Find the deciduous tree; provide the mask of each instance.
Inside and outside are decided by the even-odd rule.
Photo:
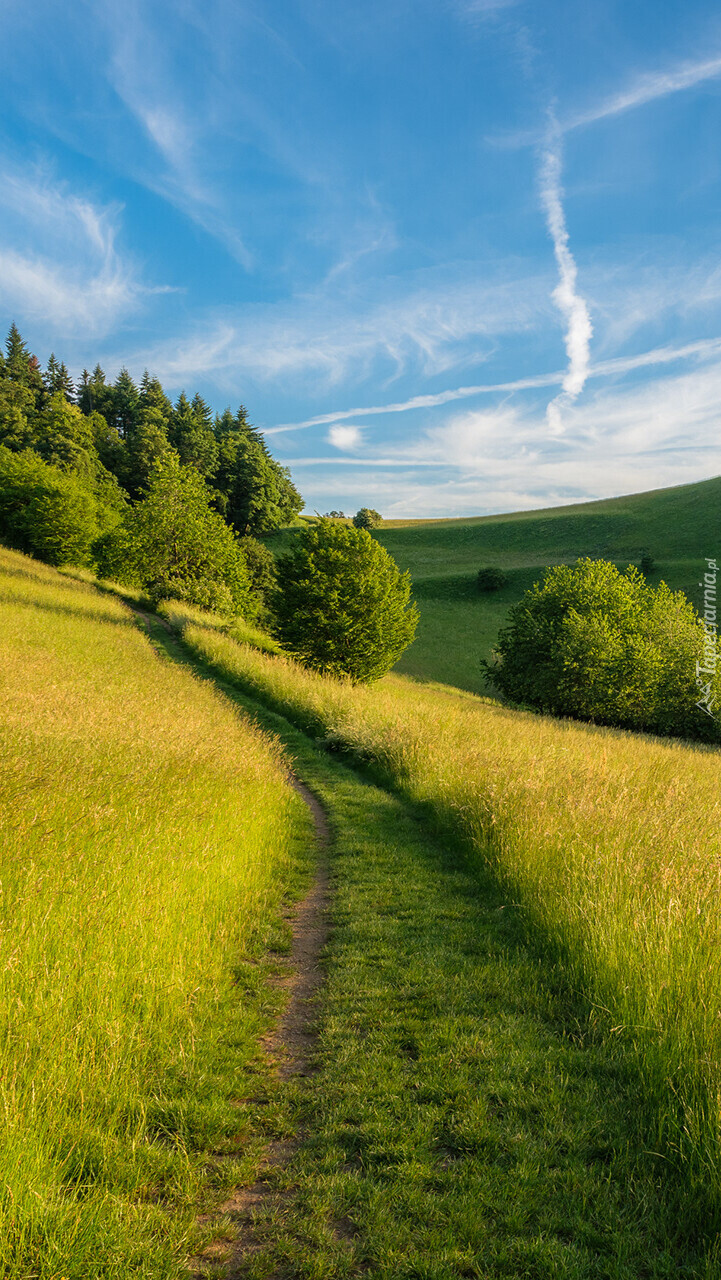
[[[416,606],[412,604],[410,574],[402,573],[387,551],[364,530],[324,518],[299,533],[290,552],[279,559],[277,567],[278,586],[274,599],[276,635],[286,649],[305,664],[319,672],[348,677],[354,683],[373,682],[389,670],[413,640],[419,615]]]
[[[633,565],[622,574],[612,563],[586,558],[573,565],[554,566],[510,609],[508,625],[501,630],[494,659],[483,665],[489,680],[509,699],[550,713],[592,720],[603,724],[667,734],[719,739],[718,722],[698,708],[697,661],[704,667],[704,626],[683,592],[672,592],[663,582],[655,589]],[[721,652],[717,675],[712,677],[717,705],[721,708]]]

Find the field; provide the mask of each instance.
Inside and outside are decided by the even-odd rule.
[[[628,563],[638,564],[642,551],[648,549],[657,565],[649,580],[656,584],[662,577],[672,589],[683,589],[698,608],[700,601],[698,583],[705,558],[721,554],[721,477],[704,482],[613,499],[537,511],[457,520],[388,522],[374,534],[403,569],[410,569],[421,617],[416,640],[399,661],[396,671],[426,681],[436,681],[479,693],[485,692],[479,660],[489,655],[509,608],[550,564],[572,562],[580,556],[604,557],[624,569]],[[510,580],[508,586],[493,594],[478,595],[475,580],[478,568],[492,564],[504,569]],[[291,529],[266,540],[275,551],[283,550],[295,534]]]
[[[422,809],[435,828],[461,840],[476,868],[490,867],[511,896],[553,970],[561,971],[570,990],[583,991],[589,1002],[588,1028],[622,1045],[642,1088],[644,1141],[659,1161],[676,1167],[686,1189],[684,1213],[721,1226],[721,1166],[718,1149],[721,1043],[721,975],[717,961],[721,930],[717,907],[721,888],[720,835],[716,751],[517,713],[450,691],[424,689],[392,676],[370,691],[313,676],[285,660],[258,653],[214,631],[189,624],[184,634],[189,647],[220,673],[333,748],[372,765],[378,777]]]
[[[4,848],[0,983],[5,1019],[1,1052],[0,1273],[12,1280],[154,1280],[193,1275],[221,1276],[224,1251],[234,1280],[346,1280],[369,1274],[384,1280],[668,1280],[721,1275],[721,970],[721,831],[716,750],[514,712],[475,694],[392,675],[370,689],[316,676],[286,659],[258,630],[170,602],[142,625],[113,592],[0,549],[4,655],[2,679]],[[306,1015],[317,1032],[312,1069],[296,1078],[275,1075],[263,1039],[283,1005],[278,954],[288,947],[287,909],[309,882],[313,852],[309,815],[286,781],[289,762],[321,799],[329,820],[330,924],[320,1003]],[[252,1225],[222,1206],[229,1192],[254,1184],[261,1166],[270,1191]],[[291,1153],[267,1164],[268,1149]]]
[[[0,1273],[9,1280],[185,1276],[183,1258],[203,1236],[197,1210],[221,1197],[223,1188],[253,1176],[261,1146],[234,1105],[259,1079],[258,1037],[271,1022],[279,1000],[267,983],[269,945],[284,946],[283,904],[300,892],[308,874],[309,824],[305,807],[289,788],[280,751],[206,683],[160,658],[121,601],[14,553],[0,549],[2,775],[0,789],[3,830],[0,980],[3,1026],[0,1042]]]

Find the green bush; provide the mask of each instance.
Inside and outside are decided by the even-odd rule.
[[[504,587],[508,584],[509,580],[507,576],[501,569],[491,566],[479,569],[477,577],[477,585],[479,592],[492,592],[500,589]]]
[[[379,678],[393,666],[414,637],[418,619],[417,607],[410,603],[410,574],[401,572],[391,556],[365,530],[324,519],[306,528],[294,541],[293,549],[277,562],[278,587],[274,599],[275,622],[274,631],[284,648],[307,666],[320,672],[348,677],[354,683],[365,683]]]
[[[353,518],[353,525],[357,528],[368,530],[379,527],[382,523],[382,515],[373,509],[367,508],[360,508]]]
[[[705,627],[683,592],[671,592],[664,582],[654,589],[632,565],[623,574],[607,561],[583,559],[573,566],[554,566],[510,609],[508,625],[501,630],[493,662],[483,664],[487,678],[510,700],[546,712],[637,730],[715,740],[720,738],[718,721],[698,706],[700,698],[696,664],[704,665]],[[712,677],[713,696],[721,695],[721,664],[718,677]]]
[[[265,615],[276,584],[276,565],[274,556],[267,546],[251,535],[246,535],[238,540],[238,547],[245,561],[252,590],[257,598],[259,615]]]
[[[238,539],[211,505],[211,496],[202,477],[194,467],[180,465],[172,455],[158,464],[152,472],[146,497],[129,511],[120,525],[97,542],[95,550],[100,574],[123,584],[142,587],[154,604],[165,598],[179,599],[205,610],[229,614],[255,615],[257,603],[252,591],[245,559],[241,552]]]
[[[87,564],[90,559],[90,549],[99,532],[99,512],[97,502],[76,476],[64,472],[44,461],[30,449],[16,454],[0,445],[0,539],[8,545],[55,566],[67,564]]]

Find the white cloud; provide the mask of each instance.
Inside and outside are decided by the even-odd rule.
[[[253,258],[235,224],[224,208],[224,200],[208,172],[207,157],[211,149],[208,136],[213,127],[215,113],[208,100],[202,101],[202,92],[212,83],[191,78],[190,85],[195,91],[192,107],[182,101],[178,86],[186,83],[168,68],[172,53],[167,27],[158,35],[144,18],[140,5],[127,0],[127,9],[121,15],[111,10],[104,15],[109,27],[112,49],[108,74],[117,95],[137,121],[157,152],[160,162],[147,167],[137,161],[137,176],[145,186],[168,201],[222,244],[235,259],[248,270],[253,266]]]
[[[559,271],[559,282],[552,296],[567,322],[565,343],[568,359],[568,368],[563,381],[563,393],[548,404],[547,417],[552,431],[557,433],[562,429],[561,408],[575,400],[582,390],[588,375],[590,363],[590,340],[593,332],[588,308],[585,301],[577,291],[577,267],[569,246],[569,238],[562,201],[560,140],[554,128],[542,157],[540,184],[541,199]]]
[[[620,114],[651,102],[688,89],[707,81],[718,78],[721,73],[721,56],[716,56],[694,62],[685,62],[665,71],[645,72],[624,89],[610,96],[595,106],[568,118],[561,125],[564,132]]]
[[[351,425],[334,424],[330,427],[327,438],[330,444],[339,449],[346,450],[352,450],[358,448],[362,441],[362,432],[358,427]]]
[[[562,384],[566,373],[559,371],[500,383],[481,384],[451,389],[439,393],[415,396],[405,401],[380,405],[357,407],[315,416],[298,422],[282,424],[264,430],[267,436],[360,417],[374,417],[442,406],[455,401],[487,395],[539,389]],[[721,355],[721,338],[699,340],[679,346],[664,346],[631,356],[619,357],[596,363],[589,368],[588,377],[592,379],[623,376],[641,369],[693,359],[708,360]]]
[[[0,299],[5,310],[19,318],[45,320],[67,332],[79,331],[96,335],[108,332],[117,322],[136,310],[149,290],[139,279],[132,262],[118,251],[117,240],[121,210],[118,205],[100,206],[54,181],[43,171],[23,172],[6,166],[0,182],[0,208],[4,213],[0,250]],[[30,247],[41,243],[42,252]]]
[[[721,362],[717,360],[704,369],[660,378],[628,388],[599,389],[583,406],[570,406],[566,415],[566,430],[562,439],[547,439],[534,412],[505,404],[497,409],[465,412],[427,430],[414,448],[401,451],[409,465],[416,458],[466,468],[482,468],[517,459],[520,471],[529,465],[543,469],[576,468],[576,483],[595,486],[598,466],[609,472],[632,463],[642,470],[647,460],[666,455],[715,455],[715,465],[721,464],[721,443],[718,432],[718,405],[721,398]],[[675,464],[669,459],[669,475]]]
[[[371,374],[377,382],[392,380],[411,370],[419,377],[435,376],[470,363],[477,364],[490,354],[499,335],[529,331],[548,313],[547,280],[541,277],[493,284],[467,275],[462,281],[439,277],[410,289],[406,295],[379,302],[354,295],[348,296],[324,290],[270,306],[247,306],[241,315],[229,311],[207,320],[205,327],[185,338],[165,341],[135,357],[126,351],[122,358],[129,367],[146,363],[172,385],[209,375],[229,394],[243,391],[250,381],[261,383],[283,377],[295,379],[298,386],[312,380],[313,388],[361,382]]]
[[[661,71],[641,72],[623,89],[619,90],[586,109],[570,112],[559,119],[559,132],[563,134],[625,113],[647,104],[690,89],[721,76],[721,54],[709,58],[685,62]],[[501,147],[510,148],[540,145],[544,140],[544,135],[536,129],[513,131],[488,137],[486,141]]]
[[[460,16],[472,22],[477,22],[497,14],[518,4],[520,0],[453,0],[453,7]]]
[[[372,406],[357,407],[315,416],[298,422],[281,424],[265,429],[265,434],[270,435],[302,429],[346,419],[392,414],[441,406],[448,403],[485,394],[512,392],[561,384],[564,376],[560,371],[502,383],[482,384],[451,389],[438,393],[415,396],[405,401]]]
[[[718,432],[718,405],[721,398],[721,359],[702,369],[666,377],[639,386],[598,390],[586,403],[568,407],[563,438],[549,438],[541,417],[530,408],[508,405],[454,414],[442,423],[426,429],[413,441],[374,454],[370,439],[362,459],[305,458],[309,472],[316,466],[320,477],[303,485],[317,503],[322,493],[341,505],[369,491],[378,510],[390,506],[396,515],[440,516],[538,508],[693,482],[721,472],[721,443]]]

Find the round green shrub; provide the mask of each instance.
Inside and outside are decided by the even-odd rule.
[[[513,702],[553,714],[590,720],[604,725],[718,741],[719,721],[699,707],[698,663],[704,667],[705,627],[683,592],[672,592],[663,582],[656,588],[647,583],[643,575],[631,565],[623,574],[609,561],[586,559],[573,566],[554,566],[510,609],[508,625],[501,630],[492,663],[483,663],[488,681]],[[711,684],[717,703],[721,706],[721,661]]]
[[[477,576],[477,587],[480,592],[491,592],[496,591],[504,587],[508,584],[509,580],[506,574],[499,568],[492,566],[488,566],[480,569]]]
[[[360,509],[353,518],[353,523],[355,527],[368,530],[379,527],[382,523],[382,516],[376,510],[364,507]]]
[[[410,602],[411,586],[409,573],[402,573],[390,555],[365,530],[323,518],[297,535],[292,550],[277,561],[277,588],[274,598],[274,632],[286,651],[316,671],[349,678],[354,683],[371,682],[389,671],[413,639],[418,621],[417,607]]]

